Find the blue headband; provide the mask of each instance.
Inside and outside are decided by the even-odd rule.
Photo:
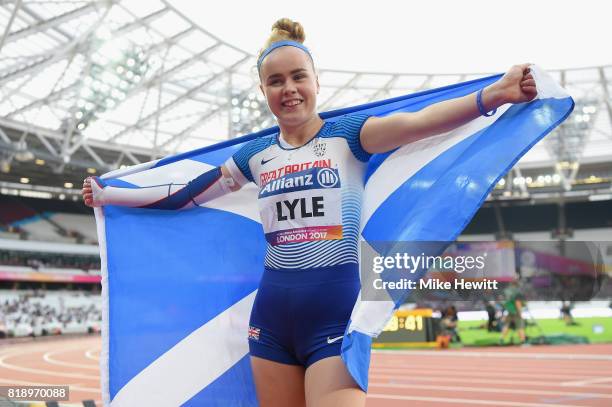
[[[272,44],[262,53],[258,60],[257,65],[258,71],[260,71],[261,65],[263,61],[271,52],[280,47],[287,46],[292,46],[301,49],[312,59],[310,52],[307,47],[306,47],[301,43],[295,41],[289,40],[285,40],[283,41],[279,41]]]

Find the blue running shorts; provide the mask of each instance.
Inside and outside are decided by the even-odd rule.
[[[250,355],[285,364],[308,366],[323,358],[340,355],[342,339],[360,289],[358,264],[352,263],[343,265],[303,270],[287,270],[265,269],[251,313],[248,336]]]

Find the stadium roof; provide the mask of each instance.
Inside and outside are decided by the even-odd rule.
[[[238,17],[220,7],[237,7],[235,3],[211,7],[208,20],[177,2],[159,1],[106,1],[24,0],[0,3],[0,59],[0,179],[5,187],[26,178],[30,184],[39,184],[71,190],[66,181],[78,186],[86,168],[97,173],[200,147],[266,127],[274,123],[257,88],[254,56],[227,39],[229,32],[212,34],[203,21],[224,20],[224,27],[241,27]],[[514,170],[514,178],[526,180],[521,171],[533,171],[532,182],[540,175],[556,176],[552,183],[568,192],[582,168],[612,175],[612,122],[611,91],[612,65],[591,68],[558,70],[551,73],[568,89],[577,102],[575,114],[558,130],[533,149]],[[399,95],[471,79],[484,74],[416,74],[387,68],[381,72],[320,69],[321,88],[319,103],[321,111]],[[258,23],[262,31],[257,36],[257,45],[266,35],[270,23]],[[362,45],[361,58],[377,51]],[[281,13],[271,5],[264,10],[266,15]],[[526,187],[509,180],[508,184],[526,192]],[[325,44],[325,38],[312,38],[312,44]],[[356,33],[363,27],[353,27]]]

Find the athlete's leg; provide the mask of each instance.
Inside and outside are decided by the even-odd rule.
[[[287,304],[290,297],[287,289],[277,282],[270,279],[277,273],[266,270],[262,278],[252,309],[249,325],[249,351],[258,400],[261,407],[305,406],[304,385],[305,368],[296,358],[292,348],[291,338],[293,330],[289,324],[293,318],[288,313]]]
[[[510,323],[510,318],[507,314],[503,319],[503,329],[502,327],[501,335],[499,341],[500,344],[503,344],[507,335],[509,331]]]
[[[525,322],[521,315],[519,313],[516,320],[518,334],[521,344],[525,343],[526,341],[525,328]]]
[[[284,407],[288,406],[305,407],[304,377],[304,367],[299,365],[292,365],[275,362],[257,357],[251,356],[251,363],[256,389],[258,399],[260,407]]]
[[[306,370],[305,383],[306,403],[307,407],[361,407],[365,405],[366,395],[354,381],[348,372],[339,355],[322,359],[314,363]]]

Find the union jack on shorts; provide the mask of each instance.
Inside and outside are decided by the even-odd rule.
[[[248,338],[251,339],[255,340],[259,340],[260,332],[261,330],[262,329],[251,326],[249,326],[248,333]]]

